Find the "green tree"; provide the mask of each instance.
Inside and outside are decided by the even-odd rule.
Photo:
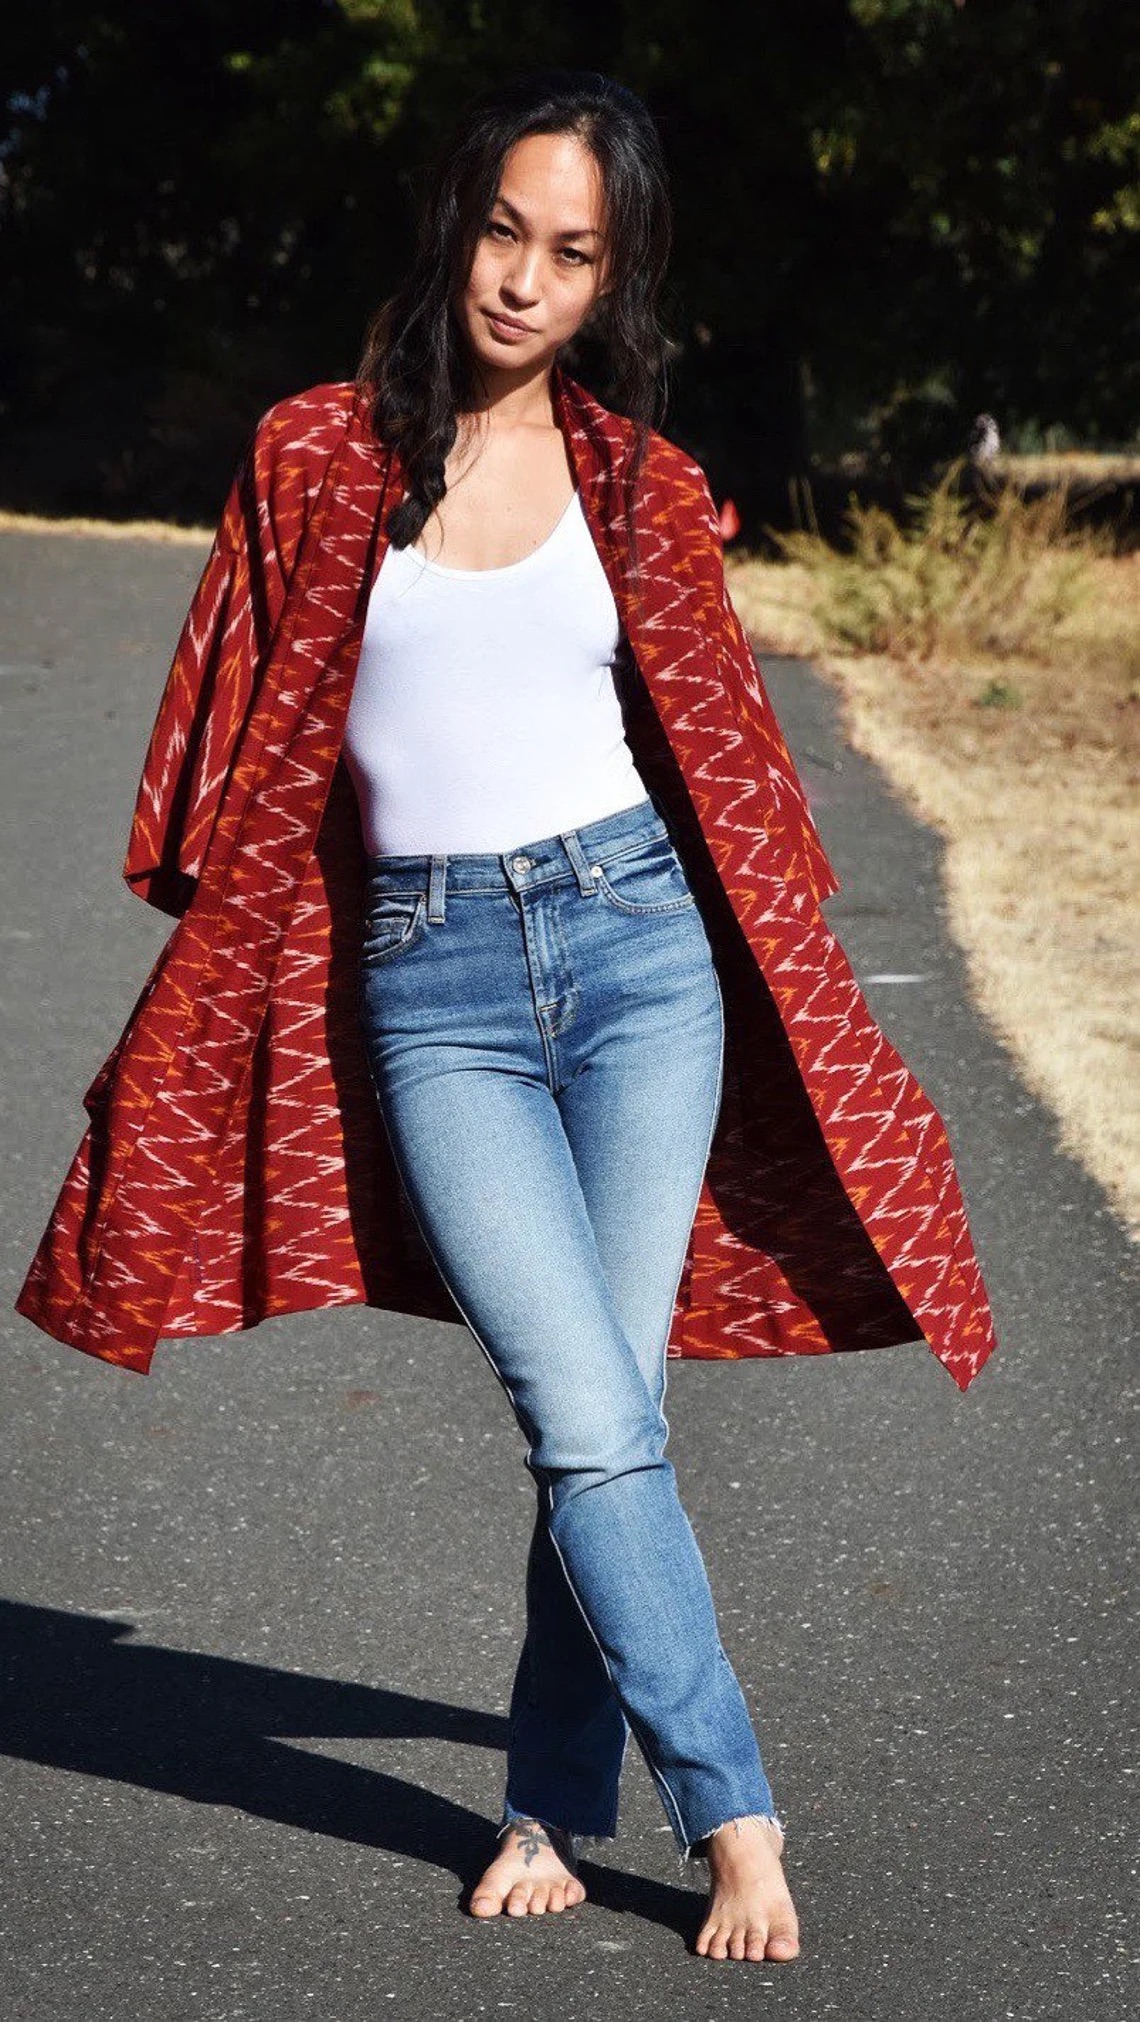
[[[0,428],[9,503],[210,515],[239,437],[261,406],[304,383],[352,373],[369,310],[391,287],[409,252],[413,187],[459,106],[483,83],[541,62],[586,63],[620,77],[645,96],[660,124],[673,176],[677,234],[665,318],[676,345],[667,428],[707,460],[718,492],[732,491],[748,518],[786,516],[788,474],[857,450],[911,483],[932,460],[960,450],[975,413],[993,411],[1006,439],[1030,444],[1048,430],[1097,447],[1131,442],[1140,409],[1140,48],[1125,10],[1094,0],[1044,10],[1030,0],[805,0],[796,9],[726,0],[715,10],[680,0],[186,0],[167,8],[142,0],[45,0],[35,9],[7,9],[0,27],[7,118],[0,146]]]

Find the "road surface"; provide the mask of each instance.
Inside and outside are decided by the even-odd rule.
[[[563,1916],[478,1923],[459,1907],[493,1846],[533,1496],[520,1435],[484,1359],[462,1329],[352,1308],[273,1321],[245,1335],[164,1345],[142,1379],[50,1342],[10,1307],[84,1125],[80,1095],[116,1037],[169,924],[129,896],[118,874],[146,739],[202,549],[10,532],[0,542],[7,1154],[4,1162],[3,1793],[0,1971],[11,2021],[328,2022],[663,2016],[979,2022],[1117,2022],[1140,2006],[1129,1901],[1135,1639],[1125,1601],[1134,1474],[1126,1421],[1138,1254],[970,1004],[939,899],[939,846],[841,737],[831,693],[802,662],[763,663],[844,888],[826,907],[876,1013],[947,1120],[997,1324],[1000,1348],[964,1397],[921,1343],[841,1358],[669,1364],[670,1448],[788,1832],[786,1867],[801,1918],[802,1956],[792,1964],[705,1961],[693,1953],[705,1870],[679,1886],[674,1843],[644,1763],[629,1750],[618,1839],[582,1861],[589,1902]]]

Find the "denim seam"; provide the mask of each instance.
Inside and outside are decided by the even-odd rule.
[[[594,859],[597,863],[606,864],[623,860],[627,857],[641,852],[656,844],[669,844],[669,853],[676,854],[675,846],[667,832],[663,830],[655,830],[647,834],[641,836],[635,841],[612,849],[606,854],[597,854]],[[584,853],[589,857],[592,853],[588,851]]]
[[[716,1081],[705,1154],[690,1222],[690,1242],[703,1187],[723,1094],[725,1043],[725,1019],[723,995],[714,960],[711,967],[720,1013],[720,1040]],[[661,1415],[669,1432],[665,1405],[668,1383],[668,1341],[672,1316],[687,1254],[687,1245],[675,1281],[662,1349]],[[692,1841],[685,1841],[683,1828],[676,1836],[680,1842],[679,1871],[683,1877],[686,1865],[692,1858],[692,1848],[703,1835],[695,1835]]]
[[[675,1815],[674,1834],[684,1844],[684,1829],[675,1797],[664,1775],[653,1761],[652,1752],[638,1731],[641,1723],[624,1705],[622,1709],[628,1725],[635,1731],[650,1771]],[[552,1527],[550,1531],[551,1541],[558,1556],[566,1581],[598,1650],[607,1675],[620,1705],[621,1701],[607,1656],[595,1632],[572,1580]],[[548,1519],[553,1510],[553,1483],[546,1483],[549,1502]]]
[[[426,897],[421,893],[415,895],[416,903],[404,926],[404,930],[395,937],[378,942],[368,929],[368,915],[366,915],[360,946],[360,959],[363,966],[374,968],[380,965],[390,956],[406,948],[420,939],[428,924]],[[383,894],[385,898],[398,895]]]
[[[647,904],[636,904],[622,898],[609,883],[599,862],[596,880],[596,885],[603,900],[622,913],[636,917],[645,917],[683,912],[693,909],[697,903],[692,892],[678,899]]]

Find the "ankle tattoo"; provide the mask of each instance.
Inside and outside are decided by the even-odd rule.
[[[518,1847],[528,1867],[543,1849],[553,1850],[564,1861],[573,1851],[571,1835],[563,1829],[546,1825],[538,1819],[523,1818],[511,1821],[508,1830],[516,1833]]]

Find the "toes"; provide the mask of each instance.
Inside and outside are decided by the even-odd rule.
[[[482,1878],[471,1893],[468,1906],[471,1914],[481,1918],[493,1918],[504,1911],[513,1916],[540,1915],[549,1911],[560,1911],[585,1899],[586,1889],[578,1877],[567,1874],[547,1879],[519,1877],[508,1886],[505,1875],[500,1875],[497,1891],[493,1879]]]
[[[767,1937],[767,1952],[769,1957],[775,1959],[786,1959],[796,1956],[799,1950],[798,1924],[793,1912],[789,1913],[790,1906],[782,1912],[777,1911],[769,1926]]]
[[[774,1959],[787,1959],[796,1956],[799,1950],[798,1937],[792,1932],[783,1928],[772,1930],[767,1941],[767,1955]]]
[[[725,1925],[711,1921],[702,1927],[695,1941],[695,1949],[699,1955],[718,1960],[728,1959],[761,1962],[767,1957],[776,1961],[796,1956],[799,1950],[798,1936],[786,1927],[777,1928],[767,1935],[762,1925]]]
[[[715,1959],[723,1959],[727,1957],[726,1931],[718,1924],[703,1926],[696,1941],[696,1949],[704,1956]]]
[[[502,1908],[502,1900],[498,1895],[485,1891],[472,1895],[470,1906],[472,1913],[478,1916],[489,1916],[498,1915]]]

